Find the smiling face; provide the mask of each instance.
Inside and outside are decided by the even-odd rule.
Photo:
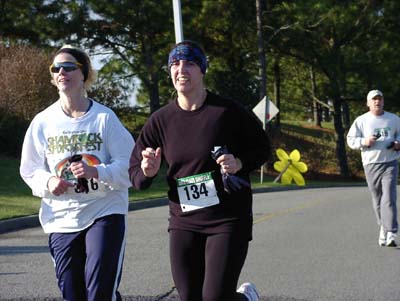
[[[377,95],[367,101],[367,106],[369,107],[369,111],[373,114],[377,116],[380,115],[382,115],[384,111],[383,106],[384,108],[384,98],[382,97],[383,96]]]
[[[199,66],[193,61],[180,60],[172,63],[170,70],[173,84],[178,93],[185,94],[190,94],[190,93],[203,88],[203,74]]]
[[[64,68],[60,68],[58,72],[52,73],[52,78],[54,83],[57,87],[60,92],[66,93],[70,93],[76,91],[82,91],[84,82],[84,77],[82,72],[80,68],[67,72]],[[77,63],[77,61],[71,54],[67,53],[59,53],[54,59],[53,64],[61,63],[66,62],[73,62]]]

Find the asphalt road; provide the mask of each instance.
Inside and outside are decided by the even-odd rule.
[[[379,229],[375,221],[369,194],[366,187],[309,189],[275,192],[257,193],[254,197],[254,236],[240,282],[251,281],[258,286],[262,300],[281,301],[344,300],[400,300],[400,248],[379,247],[377,242]],[[166,205],[152,208],[131,211],[128,218],[129,228],[123,277],[119,290],[126,300],[179,300],[170,275],[167,228],[168,209]],[[60,300],[52,263],[47,246],[47,238],[39,227],[0,234],[0,300]]]

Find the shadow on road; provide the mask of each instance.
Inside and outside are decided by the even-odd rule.
[[[180,301],[179,297],[177,296],[161,297],[162,298],[155,296],[125,296],[121,299],[124,301]],[[310,300],[302,299],[298,299],[290,297],[284,297],[272,296],[270,297],[260,297],[259,301],[312,301]],[[60,298],[35,298],[29,299],[23,298],[25,299],[8,299],[6,300],[15,301],[62,301],[62,299]]]
[[[12,256],[18,254],[40,253],[48,253],[50,249],[46,246],[17,246],[19,247],[13,246],[1,246],[0,249],[0,255],[5,256]]]

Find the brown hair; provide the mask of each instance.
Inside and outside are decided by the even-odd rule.
[[[89,56],[82,50],[76,47],[74,47],[70,45],[65,45],[55,53],[54,57],[61,53],[67,53],[73,56],[82,66],[81,70],[83,74],[84,78],[84,87],[87,92],[94,83],[97,77],[97,73],[92,67],[91,61]],[[53,79],[52,82],[54,84]]]

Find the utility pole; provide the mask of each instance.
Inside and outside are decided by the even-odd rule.
[[[259,62],[260,88],[259,95],[260,100],[264,98],[266,95],[267,80],[266,69],[266,60],[264,44],[263,33],[263,9],[262,0],[256,0],[256,7],[257,29],[258,46]],[[269,101],[268,97],[266,97],[265,112],[266,119],[263,123],[263,127],[266,132],[267,130],[267,122],[269,114]],[[264,165],[262,165],[260,175],[260,182],[263,183]]]
[[[182,19],[181,8],[181,4],[180,0],[172,0],[173,4],[174,21],[175,33],[175,37],[176,43],[182,42],[183,40],[183,34]]]

